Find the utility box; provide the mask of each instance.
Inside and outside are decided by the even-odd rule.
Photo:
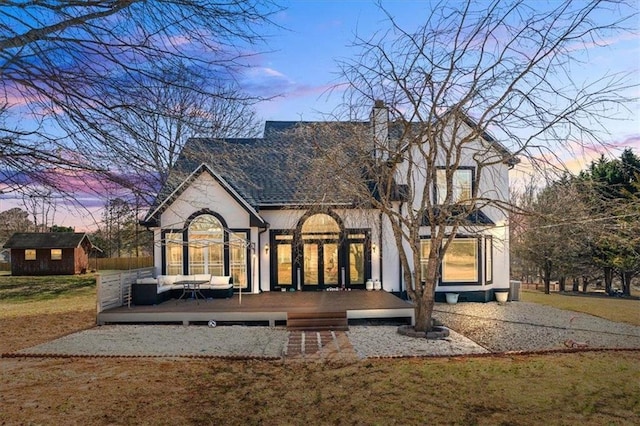
[[[513,280],[511,280],[510,283],[509,300],[512,301],[520,301],[521,281]]]

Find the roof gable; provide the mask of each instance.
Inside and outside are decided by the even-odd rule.
[[[462,123],[467,126],[470,132],[477,131],[479,138],[483,140],[488,146],[496,152],[503,163],[511,167],[521,162],[516,156],[486,130],[479,128],[478,124],[465,113],[457,110],[447,110],[439,119],[445,121],[447,116],[455,114]],[[391,123],[389,130],[391,139],[392,137],[401,138],[404,132],[413,133],[413,137],[421,135],[420,127],[420,123],[410,122],[407,126],[403,126],[398,123]],[[400,151],[403,152],[412,147],[411,141],[401,145]],[[407,131],[404,127],[408,127]]]
[[[215,181],[219,183],[224,190],[246,211],[249,213],[251,226],[264,227],[266,224],[254,207],[249,204],[236,190],[236,189],[210,167],[206,163],[202,163],[188,176],[170,193],[155,208],[151,210],[143,222],[149,225],[154,225],[159,218],[159,215],[174,201],[200,176],[205,173],[211,176]]]

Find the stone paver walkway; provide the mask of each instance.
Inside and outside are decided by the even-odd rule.
[[[284,356],[285,362],[306,362],[323,361],[346,362],[359,360],[356,353],[350,342],[348,337],[344,331],[291,331],[289,335],[287,343],[285,347]]]

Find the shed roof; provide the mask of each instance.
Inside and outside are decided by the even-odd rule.
[[[16,249],[35,249],[42,248],[46,249],[53,248],[73,248],[80,247],[82,243],[85,239],[91,243],[87,234],[83,233],[57,232],[51,233],[14,233],[11,237],[4,245],[5,248]]]

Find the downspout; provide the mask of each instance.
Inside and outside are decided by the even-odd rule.
[[[262,289],[261,284],[262,284],[261,275],[261,248],[260,250],[261,244],[261,235],[267,231],[268,229],[268,225],[265,221],[266,227],[261,231],[259,231],[258,236],[258,246],[256,251],[256,255],[258,259],[258,287],[259,293],[262,293]]]
[[[379,213],[379,223],[378,246],[378,255],[379,273],[379,277],[380,281],[384,284],[383,277],[383,243],[382,245],[383,240],[382,238],[383,226],[382,222],[383,216],[381,210]]]
[[[403,297],[403,279],[402,266],[402,262],[400,261],[399,252],[398,254],[398,276],[400,287],[400,297],[405,300],[409,299],[408,298],[408,293],[406,297]],[[401,214],[402,206],[402,201],[400,201],[399,206],[399,214]],[[402,248],[398,248],[399,251]]]

